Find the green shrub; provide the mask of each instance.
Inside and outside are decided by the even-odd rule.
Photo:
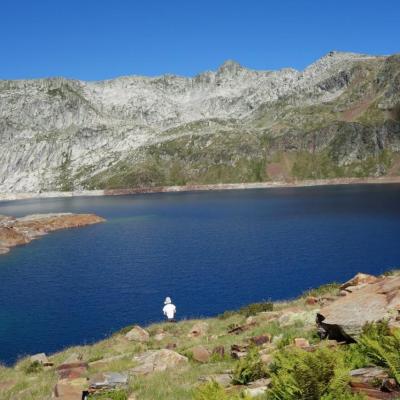
[[[23,369],[26,374],[31,374],[38,373],[42,371],[43,371],[43,367],[41,363],[38,361],[34,361],[24,366],[24,368]]]
[[[271,382],[271,388],[268,394],[268,400],[318,400],[322,399],[326,400],[336,399],[334,400],[356,399],[350,392],[349,381],[349,369],[345,364],[344,351],[339,349],[331,349],[323,347],[311,353],[298,349],[292,349],[279,352],[275,357],[274,362],[271,366],[270,370]]]
[[[238,314],[238,312],[237,311],[233,311],[229,310],[230,311],[226,311],[223,313],[218,315],[217,318],[221,320],[224,320],[229,318],[233,316]]]
[[[240,399],[244,400],[248,400],[248,397],[237,394],[231,395],[233,394],[228,395],[224,389],[216,382],[212,381],[204,384],[194,389],[192,399],[195,400],[240,400]]]
[[[363,327],[363,332],[358,341],[359,351],[365,354],[372,362],[374,364],[388,369],[399,385],[400,383],[400,331],[398,330],[392,331],[391,333],[387,321],[377,323],[367,324]]]
[[[114,391],[108,391],[101,393],[90,395],[89,399],[92,400],[126,400],[128,399],[128,395],[126,391],[124,390],[116,390]]]
[[[269,302],[264,302],[254,303],[241,307],[239,310],[235,311],[230,310],[226,311],[222,314],[218,315],[218,318],[224,320],[222,319],[227,319],[235,315],[242,315],[246,317],[253,316],[261,312],[272,311],[273,311],[273,307],[274,307],[272,302],[268,301]]]
[[[243,385],[256,380],[267,376],[267,372],[265,367],[260,358],[257,348],[253,346],[249,351],[246,357],[239,360],[235,367],[232,380],[233,384],[241,384]]]
[[[338,293],[340,286],[340,284],[336,282],[332,282],[334,283],[324,284],[317,288],[311,289],[303,293],[304,294],[300,297],[318,297],[326,295],[334,295]]]
[[[256,303],[250,304],[239,309],[239,313],[247,317],[255,315],[261,312],[272,311],[273,311],[273,303],[271,302],[259,302],[261,303]]]
[[[347,346],[345,356],[345,361],[346,365],[348,365],[351,370],[354,369],[364,368],[365,367],[370,366],[373,364],[368,356],[361,348],[358,344],[351,344]]]
[[[224,389],[217,383],[217,382],[213,381],[202,385],[195,389],[193,393],[193,400],[228,400],[228,397]]]

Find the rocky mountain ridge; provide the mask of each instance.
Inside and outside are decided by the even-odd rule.
[[[273,181],[322,178],[378,176],[399,173],[400,131],[400,56],[373,56],[350,53],[331,52],[303,71],[284,69],[277,71],[256,71],[245,68],[233,61],[227,61],[216,71],[209,71],[190,78],[167,75],[153,78],[133,76],[98,82],[88,82],[58,78],[12,81],[0,81],[0,191],[7,192],[122,188],[148,186]]]

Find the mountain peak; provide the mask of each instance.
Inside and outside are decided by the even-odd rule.
[[[228,73],[233,74],[238,72],[238,71],[243,69],[243,67],[237,62],[233,60],[226,60],[218,69],[218,73],[224,73],[222,74]]]

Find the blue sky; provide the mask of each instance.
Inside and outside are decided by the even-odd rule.
[[[331,50],[353,51],[375,54],[386,54],[400,52],[400,1],[342,0],[282,0],[278,1],[258,0],[197,0],[142,0],[0,0],[0,79],[10,79],[61,76],[91,80],[110,78],[122,75],[157,75],[167,73],[190,76],[206,70],[215,69],[227,59],[233,59],[245,66],[257,69],[275,69],[289,66],[301,69]]]

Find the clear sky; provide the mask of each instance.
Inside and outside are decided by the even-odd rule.
[[[9,79],[60,76],[91,80],[110,78],[122,75],[157,75],[167,73],[190,76],[206,70],[215,69],[227,59],[233,59],[245,66],[257,69],[275,69],[289,66],[301,69],[331,50],[351,51],[375,54],[386,54],[400,52],[400,0],[283,0],[277,1],[257,0],[56,0],[0,0],[0,79]]]

